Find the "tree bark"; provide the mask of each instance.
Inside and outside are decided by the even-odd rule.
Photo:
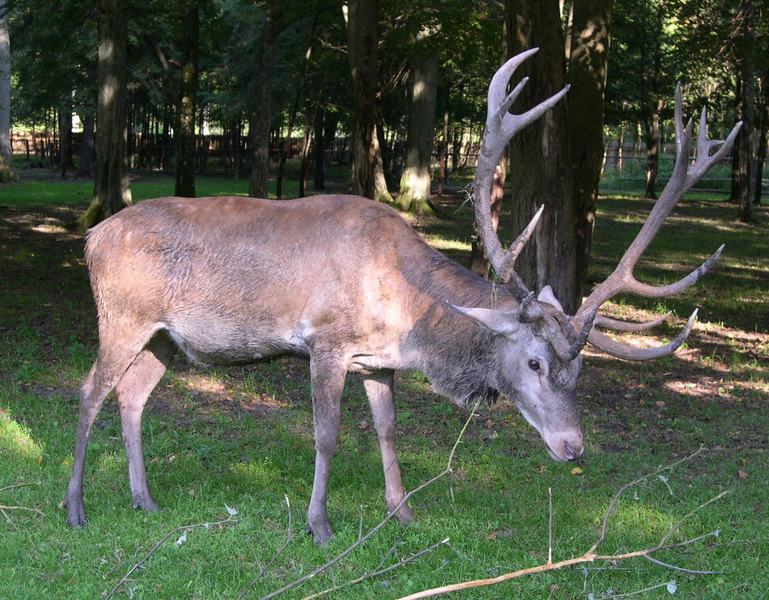
[[[199,51],[199,33],[200,25],[198,4],[194,0],[184,6],[183,27],[183,41],[179,104],[178,109],[178,129],[176,139],[176,156],[175,195],[183,197],[195,197],[195,168],[196,158],[195,135],[195,123],[197,99]]]
[[[6,0],[0,0],[0,183],[17,182],[19,178],[14,165],[10,129],[11,67],[10,41],[7,12],[5,8]]]
[[[128,29],[126,16],[127,0],[99,0],[98,85],[97,127],[96,132],[96,164],[94,194],[92,201],[85,214],[78,219],[77,225],[82,228],[89,228],[132,203],[127,160],[127,37]]]
[[[278,4],[277,0],[268,0],[266,4],[265,21],[260,50],[251,90],[251,110],[249,120],[249,133],[252,149],[252,160],[251,175],[249,185],[249,196],[266,198],[268,194],[269,164],[269,138],[272,116],[272,79],[274,67],[274,42],[277,35],[277,14]]]
[[[753,200],[754,207],[761,205],[762,193],[763,169],[766,161],[769,130],[769,78],[763,77],[763,94],[761,112],[761,119],[756,166],[755,180],[755,186]]]
[[[577,269],[577,248],[574,209],[571,196],[572,183],[569,144],[564,141],[567,130],[566,104],[562,101],[511,141],[512,228],[515,236],[524,229],[539,206],[545,203],[546,209],[535,232],[517,261],[516,270],[530,289],[537,290],[549,284],[569,314],[576,310],[575,276]],[[541,50],[523,65],[516,77],[532,76],[513,108],[513,112],[521,113],[562,89],[566,83],[566,74],[563,32],[558,0],[506,0],[506,10],[511,56],[534,46]]]
[[[90,107],[85,111],[79,115],[83,124],[83,137],[80,155],[80,161],[78,174],[82,177],[91,178],[94,176],[94,148],[95,140],[94,136],[95,120],[93,111]]]
[[[613,0],[582,0],[573,4],[568,80],[571,85],[567,100],[568,116],[568,136],[570,144],[571,171],[573,177],[572,200],[574,207],[576,255],[576,270],[572,298],[567,303],[576,307],[580,306],[586,280],[594,226],[598,192],[602,170],[604,150],[603,129],[606,79],[610,44]]]
[[[407,143],[406,157],[396,206],[401,210],[417,214],[435,214],[429,203],[431,180],[431,160],[434,141],[434,128],[438,65],[437,56],[431,55],[415,58],[412,72],[413,80],[408,118]]]
[[[378,0],[349,0],[347,29],[348,57],[352,77],[354,93],[351,189],[354,194],[374,199],[376,197],[375,166],[376,154],[379,149],[376,134],[376,89],[378,32],[377,28]]]
[[[742,36],[741,67],[740,71],[742,75],[741,115],[743,124],[737,140],[737,150],[739,154],[737,199],[739,205],[738,220],[745,223],[754,223],[752,212],[752,199],[750,193],[753,133],[755,125],[755,56],[756,34],[754,22],[754,6],[752,0],[741,0],[738,18],[741,24]]]
[[[645,197],[652,199],[657,199],[656,191],[659,168],[659,153],[660,139],[659,130],[661,106],[661,101],[658,100],[653,110],[644,123],[645,131],[646,157],[646,176]]]
[[[314,140],[313,151],[313,189],[318,190],[325,190],[325,169],[326,141],[324,133],[324,116],[325,112],[324,105],[324,101],[321,99],[317,106],[313,126],[313,136]]]
[[[71,107],[62,105],[59,115],[59,168],[62,178],[66,178],[66,173],[70,168],[74,167],[73,152],[72,127],[73,127]]]

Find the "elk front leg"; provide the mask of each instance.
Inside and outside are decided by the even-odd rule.
[[[142,508],[148,512],[156,511],[159,507],[152,497],[148,486],[141,439],[141,425],[143,410],[151,392],[163,376],[174,353],[174,348],[170,339],[161,331],[151,341],[147,348],[138,355],[115,388],[121,419],[122,429],[126,453],[133,508]]]
[[[347,368],[337,360],[313,356],[310,363],[313,410],[316,450],[315,473],[312,493],[308,511],[307,532],[312,534],[315,544],[323,544],[334,535],[327,516],[327,499],[331,460],[338,441],[340,429],[340,406]]]
[[[397,423],[393,392],[393,370],[377,372],[364,378],[364,385],[371,408],[382,457],[385,480],[385,494],[388,511],[392,513],[397,509],[396,518],[403,523],[408,523],[414,520],[415,516],[411,508],[404,501],[405,493],[398,461],[396,444],[397,434]]]

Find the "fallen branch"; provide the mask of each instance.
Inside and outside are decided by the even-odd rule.
[[[447,538],[398,562],[388,567],[379,569],[363,575],[355,579],[333,587],[323,591],[307,596],[301,600],[312,600],[322,597],[350,586],[355,585],[372,578],[383,575],[408,564],[444,545],[448,545],[450,539]]]
[[[35,512],[40,516],[45,517],[45,514],[37,508],[33,508],[18,506],[14,506],[0,505],[0,511],[11,510],[17,510]]]
[[[229,525],[235,525],[237,521],[234,517],[235,512],[228,508],[230,516],[226,519],[216,522],[187,525],[178,527],[166,534],[139,562],[134,565],[106,596],[106,600],[112,598],[117,591],[126,583],[130,580],[131,575],[137,570],[170,538],[178,533],[183,532],[183,535],[177,543],[179,543],[186,538],[186,533],[197,528],[223,527]]]
[[[42,517],[46,516],[40,509],[20,506],[0,505],[0,512],[5,518],[8,524],[9,524],[18,530],[6,511],[10,511],[15,510],[33,512]],[[10,485],[0,488],[0,493],[12,489],[33,485],[39,485],[39,483],[27,482],[23,482]]]
[[[668,564],[651,557],[652,554],[665,550],[681,548],[711,536],[718,536],[719,530],[681,542],[668,543],[671,537],[687,519],[710,504],[727,495],[727,490],[700,505],[677,522],[660,541],[657,545],[649,548],[618,554],[608,555],[597,554],[598,547],[605,540],[609,518],[613,513],[622,494],[629,489],[664,471],[668,471],[681,463],[692,459],[703,450],[702,446],[698,451],[670,465],[658,468],[655,472],[637,479],[623,486],[614,497],[606,512],[598,541],[582,556],[552,563],[552,534],[550,538],[548,561],[544,564],[504,574],[497,577],[457,583],[426,590],[402,597],[397,600],[419,600],[458,591],[497,584],[521,577],[560,569],[577,565],[599,561],[608,562],[616,562],[640,556],[664,567],[689,574],[706,575],[720,573],[717,571],[699,571],[687,569]],[[549,528],[552,532],[552,503],[550,503],[550,521]]]

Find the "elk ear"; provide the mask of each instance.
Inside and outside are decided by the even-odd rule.
[[[539,302],[548,304],[554,307],[558,310],[563,313],[564,310],[561,304],[555,296],[551,286],[547,285],[548,286],[543,287],[538,296],[537,299]]]
[[[507,336],[512,336],[517,332],[521,325],[516,312],[507,312],[482,308],[467,308],[456,306],[451,304],[452,308],[458,312],[468,317],[477,323],[489,329],[496,334]]]

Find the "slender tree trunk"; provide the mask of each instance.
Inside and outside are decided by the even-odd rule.
[[[660,112],[660,104],[658,103],[649,118],[645,125],[646,159],[646,180],[645,197],[653,199],[657,198],[656,190],[659,168],[659,149],[660,143],[659,134]]]
[[[574,213],[571,196],[571,162],[568,143],[563,143],[567,128],[565,103],[561,102],[515,137],[511,143],[512,228],[516,235],[524,229],[539,206],[545,203],[546,209],[535,232],[517,261],[516,270],[530,289],[537,290],[547,285],[551,286],[567,312],[573,313],[577,251]],[[566,83],[563,30],[558,0],[506,0],[511,56],[534,46],[541,50],[523,65],[515,79],[529,75],[531,79],[512,108],[514,112],[521,113],[562,89]]]
[[[568,117],[567,123],[573,181],[572,199],[574,207],[576,241],[576,271],[572,298],[566,303],[578,307],[581,302],[587,275],[594,226],[598,192],[603,164],[604,148],[603,131],[606,78],[608,63],[613,5],[613,0],[583,0],[573,4],[568,79],[571,86],[567,99]]]
[[[183,29],[183,55],[181,69],[180,94],[178,112],[178,129],[176,139],[176,160],[175,195],[185,197],[195,197],[195,165],[196,161],[195,126],[198,80],[199,44],[199,31],[200,27],[198,3],[194,0],[184,6]]]
[[[0,0],[0,183],[19,181],[13,160],[13,156],[10,129],[11,68],[10,41],[7,12],[5,6],[5,0]]]
[[[381,115],[377,114],[377,119],[376,132],[373,138],[374,170],[375,198],[377,201],[392,205],[394,201],[389,191],[388,180],[385,164],[385,155],[380,140],[385,139],[383,128],[383,124],[381,121]]]
[[[354,94],[352,160],[352,190],[354,194],[374,199],[376,195],[375,174],[374,170],[376,155],[379,149],[376,133],[376,89],[378,32],[377,28],[378,0],[348,0],[348,22],[347,26],[348,58],[352,76]]]
[[[82,177],[90,178],[94,176],[94,135],[95,119],[92,108],[88,108],[84,115],[80,115],[83,123],[83,138],[80,157],[79,174]]]
[[[309,45],[305,53],[305,58],[302,65],[302,70],[300,78],[296,88],[294,102],[289,117],[287,135],[281,146],[277,176],[276,177],[276,198],[282,198],[282,188],[285,165],[291,148],[292,138],[292,134],[296,117],[304,90],[307,73],[312,53],[318,21],[317,13],[316,12],[310,32],[310,40]]]
[[[769,81],[765,76],[762,81],[763,87],[763,93],[761,113],[761,121],[758,146],[753,203],[756,207],[761,204],[762,192],[763,170],[767,154],[767,148],[769,132]]]
[[[750,192],[753,134],[755,126],[755,55],[756,35],[754,21],[754,6],[752,0],[741,0],[738,18],[741,20],[743,40],[742,47],[742,78],[741,116],[743,123],[737,142],[737,150],[739,154],[738,189],[737,199],[739,206],[738,218],[741,222],[748,223],[754,222],[752,211],[752,200]]]
[[[131,194],[127,158],[127,94],[126,90],[127,72],[127,39],[126,0],[99,0],[98,96],[96,140],[96,168],[93,200],[86,212],[77,222],[79,227],[88,228],[131,204]]]
[[[66,172],[72,167],[74,167],[72,141],[72,113],[70,108],[63,106],[59,113],[60,148],[59,149],[59,168],[62,178],[66,178]]]
[[[277,20],[278,0],[268,0],[266,5],[265,22],[260,52],[251,90],[251,111],[249,121],[249,132],[252,148],[252,167],[249,188],[249,196],[267,198],[268,190],[269,166],[269,139],[272,117],[272,81],[274,61],[274,43],[277,32]]]
[[[313,173],[313,189],[318,190],[325,190],[325,159],[326,141],[324,133],[324,103],[322,100],[317,106],[314,120],[313,129],[314,144],[313,149],[313,160],[314,164]]]
[[[438,65],[437,56],[426,56],[415,59],[412,72],[413,80],[409,109],[406,158],[396,205],[401,210],[419,214],[431,214],[435,212],[429,204],[431,180],[431,160],[434,141],[434,128]]]
[[[439,196],[443,195],[443,191],[444,186],[447,182],[447,158],[448,148],[450,115],[449,108],[448,99],[447,99],[443,117],[443,123],[439,156],[438,178],[437,187],[437,192]]]

